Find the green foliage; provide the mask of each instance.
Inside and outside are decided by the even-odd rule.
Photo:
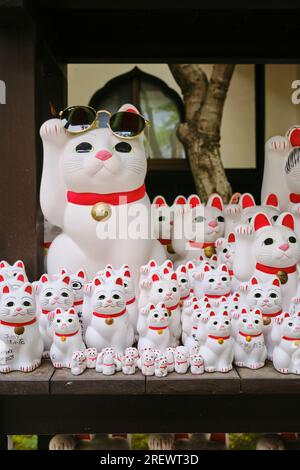
[[[232,433],[230,434],[229,435],[229,448],[232,450],[255,450],[256,441],[257,441],[259,434],[249,433]]]
[[[133,434],[132,437],[132,449],[137,450],[147,450],[148,448],[147,442],[148,440],[148,435],[146,434]]]
[[[14,449],[17,450],[36,450],[37,448],[37,435],[14,435],[13,437]]]

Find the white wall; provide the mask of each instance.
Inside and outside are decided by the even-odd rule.
[[[254,65],[237,65],[230,87],[225,105],[221,133],[221,152],[224,166],[230,168],[255,167],[255,111],[254,88]],[[159,77],[180,94],[180,90],[166,64],[69,64],[68,69],[68,104],[87,104],[94,92],[103,86],[112,78],[120,74],[128,72],[136,65],[144,71]],[[211,65],[203,65],[204,70],[210,75]]]

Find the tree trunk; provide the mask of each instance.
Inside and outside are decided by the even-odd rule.
[[[209,82],[206,75],[199,64],[169,64],[169,68],[182,91],[186,110],[185,122],[179,125],[178,132],[178,137],[184,145],[187,151],[197,191],[203,203],[211,193],[218,192],[226,203],[231,195],[231,187],[227,179],[221,159],[220,148],[220,131],[224,104],[235,65],[223,64],[214,64]]]

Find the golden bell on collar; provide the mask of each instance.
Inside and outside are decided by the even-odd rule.
[[[95,220],[99,222],[103,222],[107,220],[111,217],[112,212],[111,207],[110,205],[104,202],[97,202],[91,209],[91,214],[94,219]]]
[[[167,246],[167,252],[170,254],[175,254],[175,252],[173,248],[172,243],[169,243]]]
[[[271,321],[271,318],[264,316],[263,319],[263,325],[266,326],[270,325]]]
[[[279,280],[280,280],[281,284],[286,284],[288,280],[288,275],[285,271],[279,270],[281,271],[278,271],[276,275]]]
[[[206,257],[211,258],[216,252],[216,251],[214,246],[208,246],[204,248],[204,253]]]
[[[114,321],[114,319],[110,317],[109,317],[105,319],[105,323],[110,326],[113,325]]]
[[[19,326],[14,328],[14,333],[17,335],[22,335],[24,333],[25,329],[23,326]]]

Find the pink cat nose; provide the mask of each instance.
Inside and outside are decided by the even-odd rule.
[[[217,223],[214,219],[212,222],[211,220],[208,224],[208,226],[212,227],[213,228],[217,227],[218,224]]]
[[[17,313],[18,312],[22,311],[22,308],[16,308]]]
[[[111,299],[107,299],[107,303],[110,304],[112,303],[112,300]]]
[[[101,150],[100,152],[99,150],[95,156],[97,158],[102,161],[105,161],[112,157],[112,153],[106,150]]]
[[[285,244],[281,244],[279,247],[279,249],[281,249],[283,251],[287,251],[289,247],[289,244],[287,243],[283,243]]]

